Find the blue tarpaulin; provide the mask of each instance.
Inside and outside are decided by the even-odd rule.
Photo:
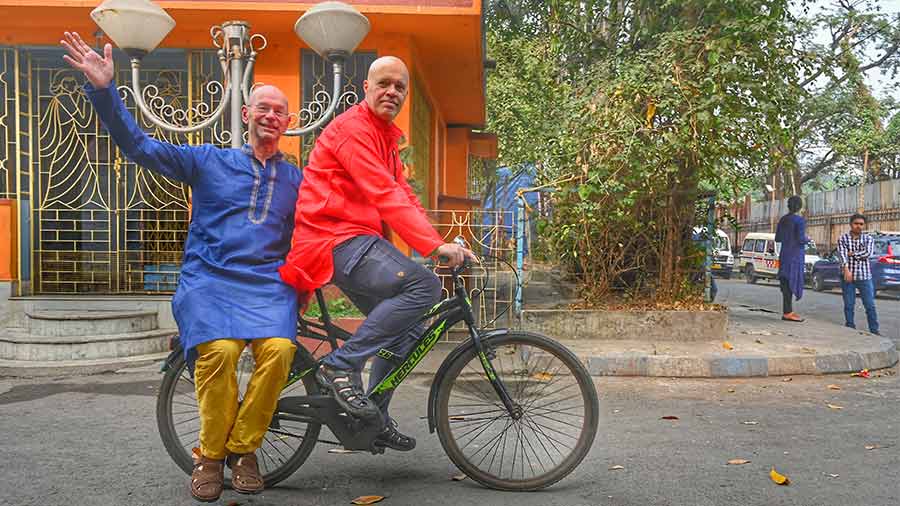
[[[503,167],[497,169],[497,184],[493,192],[485,197],[483,203],[484,216],[483,221],[487,237],[482,238],[485,245],[490,245],[492,238],[488,232],[496,225],[500,225],[499,236],[505,240],[513,239],[515,232],[518,200],[517,191],[521,189],[535,187],[535,170],[533,165],[525,165],[514,169]],[[524,194],[524,198],[530,209],[525,212],[533,215],[538,204],[539,196],[537,192],[529,192]],[[528,239],[534,232],[535,223],[533,219],[527,221],[530,231],[526,231],[523,241],[524,254],[528,253]],[[499,215],[489,211],[500,211]]]

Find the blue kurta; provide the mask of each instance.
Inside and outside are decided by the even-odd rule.
[[[95,89],[89,84],[85,86],[88,95],[102,121],[119,148],[130,160],[168,178],[189,184],[192,189],[192,216],[185,247],[180,280],[171,304],[187,357],[197,344],[221,338],[237,338],[296,337],[298,302],[295,290],[281,281],[278,270],[290,248],[294,222],[294,211],[302,173],[297,167],[283,160],[280,153],[261,164],[253,155],[248,145],[240,149],[224,149],[210,145],[178,146],[154,140],[142,131],[124,105],[114,84],[104,89]]]
[[[805,247],[809,240],[806,236],[806,224],[804,218],[796,214],[790,213],[781,218],[776,228],[775,241],[781,243],[779,258],[778,278],[787,280],[790,289],[798,301],[802,296],[804,287]]]

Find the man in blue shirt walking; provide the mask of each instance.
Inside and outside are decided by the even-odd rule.
[[[856,291],[860,293],[866,313],[870,332],[879,336],[879,327],[874,298],[874,287],[869,259],[874,255],[874,241],[872,237],[862,232],[868,219],[862,214],[854,214],[850,220],[850,231],[842,235],[838,242],[838,253],[840,258],[842,270],[842,280],[841,285],[844,303],[845,325],[851,328],[855,328],[855,313]]]
[[[193,209],[179,283],[172,305],[189,363],[194,362],[194,379],[199,409],[201,455],[193,470],[190,488],[193,498],[206,502],[217,501],[223,489],[224,464],[232,468],[232,487],[239,493],[256,493],[264,489],[255,454],[265,434],[295,354],[298,299],[295,289],[281,281],[278,271],[290,247],[294,221],[294,209],[302,174],[297,167],[285,161],[277,145],[289,122],[287,97],[272,85],[256,88],[241,112],[248,127],[250,143],[239,149],[223,149],[211,145],[177,146],[155,140],[144,133],[124,106],[113,80],[114,68],[111,45],[107,44],[101,57],[76,34],[67,32],[61,43],[69,53],[63,59],[87,77],[86,94],[119,149],[131,160],[149,170],[192,186]],[[236,368],[241,353],[249,345],[255,358],[255,369],[242,402],[238,403]]]

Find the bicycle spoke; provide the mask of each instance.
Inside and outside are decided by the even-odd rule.
[[[531,407],[524,408],[528,411],[534,409],[540,409],[562,402],[578,397],[582,397],[581,392],[568,397],[537,406]]]
[[[536,451],[529,438],[523,436],[523,440],[528,443],[528,445],[532,452],[532,454],[540,465],[542,470],[546,473],[546,468],[544,467],[543,460],[538,456]],[[538,475],[534,469],[533,465],[529,459],[529,464],[532,470],[533,475]],[[520,430],[524,436],[525,429],[520,422]]]
[[[549,441],[558,454],[564,457],[566,455],[554,443],[559,442],[545,433],[538,426],[537,430],[535,425],[532,420],[528,419],[529,424],[529,428],[536,434],[540,431],[541,436]],[[527,420],[527,417],[522,418]]]
[[[287,461],[288,459],[280,449],[265,436],[264,436],[263,440],[267,443],[281,456],[283,460],[281,461],[282,463]]]
[[[546,429],[552,432],[568,437],[577,441],[578,438],[565,433],[559,431],[549,426],[543,425],[538,423],[529,417],[528,418],[531,423],[532,423],[533,427],[538,427],[543,436],[555,442],[556,442],[570,450],[574,450],[574,448],[554,438],[542,430]]]
[[[552,409],[533,407],[527,412],[534,413],[540,410],[540,412],[545,414],[548,413],[562,414],[562,415],[580,418],[584,418],[584,416],[580,414],[576,414],[570,413],[570,411],[576,409],[584,413],[584,405],[577,405],[564,408]]]
[[[201,429],[200,428],[196,428],[198,429],[194,430],[178,434],[179,439],[180,438],[184,436],[192,434],[199,433]]]
[[[532,416],[545,418],[555,422],[558,423],[565,425],[581,430],[582,428],[583,427],[579,426],[560,420],[545,415],[539,414],[535,415]]]
[[[498,420],[503,416],[499,416],[490,422],[486,423],[481,426],[475,428],[456,438],[456,439],[460,440],[464,437],[479,429],[481,427],[485,427],[469,441],[469,443],[460,448],[461,450],[477,439],[480,435]]]
[[[177,426],[182,424],[185,423],[196,420],[200,418],[199,414],[198,416],[189,419],[183,420],[182,420],[173,424],[173,426]]]

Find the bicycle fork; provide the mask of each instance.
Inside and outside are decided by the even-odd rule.
[[[510,417],[515,420],[521,419],[522,413],[522,409],[511,398],[503,382],[496,374],[491,362],[491,358],[486,352],[480,337],[475,327],[474,316],[471,301],[467,295],[464,287],[460,282],[455,288],[456,294],[463,302],[463,316],[483,369],[494,390],[499,397]]]

